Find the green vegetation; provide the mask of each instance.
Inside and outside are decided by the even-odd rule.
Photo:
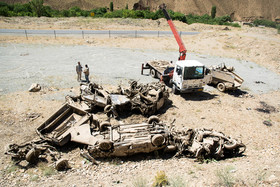
[[[110,11],[113,12],[114,10],[113,2],[110,2]]]
[[[76,6],[71,8],[67,10],[55,10],[48,6],[43,6],[43,0],[32,0],[31,2],[24,4],[7,4],[0,1],[0,16],[12,17],[13,16],[34,16],[57,17],[78,17],[80,16],[87,17],[94,13],[94,17],[115,18],[124,18],[147,19],[151,19],[156,20],[160,18],[164,18],[163,12],[160,10],[153,12],[148,9],[144,10],[129,10],[126,3],[125,9],[115,10],[114,9],[113,1],[109,4],[110,8],[105,7],[89,10],[91,11],[83,10]],[[206,14],[202,16],[194,15],[192,14],[186,15],[179,12],[175,12],[171,10],[167,10],[173,20],[178,20],[185,23],[189,24],[196,23],[201,23],[217,25],[225,25],[237,27],[241,27],[237,23],[233,23],[228,15],[220,17],[216,17],[216,9],[214,5],[211,12],[211,16]]]
[[[252,23],[256,26],[263,26],[267,27],[276,28],[278,32],[279,35],[280,33],[280,24],[269,20],[263,20],[265,19],[260,20],[258,19],[256,20]]]
[[[235,182],[235,180],[231,173],[232,170],[234,170],[234,168],[229,166],[221,170],[217,170],[216,173],[217,178],[218,176],[219,181],[219,185],[223,186],[230,187],[234,186]]]
[[[169,185],[169,182],[167,177],[164,171],[159,171],[155,177],[155,178],[154,182],[152,186],[154,187],[158,187],[165,186]]]
[[[144,177],[139,177],[138,179],[137,177],[135,181],[132,182],[134,183],[132,183],[134,187],[148,187],[148,183],[147,179],[143,178]]]
[[[211,10],[211,17],[214,19],[216,16],[216,6],[213,6]]]

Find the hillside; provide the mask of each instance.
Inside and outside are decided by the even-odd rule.
[[[139,7],[141,8],[150,7],[151,10],[157,10],[158,5],[164,2],[170,10],[181,12],[185,14],[199,14],[197,15],[209,14],[213,5],[217,6],[217,16],[227,15],[231,15],[233,20],[244,21],[248,21],[253,19],[262,18],[272,20],[274,21],[275,19],[280,17],[280,0],[230,0],[232,1],[226,0],[174,0],[114,0],[114,5],[115,9],[124,9],[127,3],[130,10],[134,7]],[[95,8],[108,6],[112,0],[97,0],[93,1],[87,0],[44,0],[44,4],[56,9],[67,9],[74,6],[89,10]],[[25,3],[29,0],[2,0],[2,1],[10,4],[17,3]]]

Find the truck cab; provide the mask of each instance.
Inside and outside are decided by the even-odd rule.
[[[172,90],[175,94],[179,92],[182,93],[187,93],[192,92],[203,91],[203,86],[207,84],[207,78],[205,75],[206,69],[204,65],[198,61],[196,60],[181,60],[176,62],[174,69],[173,77],[171,82],[172,84]]]

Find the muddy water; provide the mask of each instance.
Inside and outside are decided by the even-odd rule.
[[[78,45],[73,46],[65,45],[45,45],[23,44],[0,44],[0,94],[18,91],[27,90],[33,82],[50,87],[67,88],[78,86],[79,84],[76,80],[75,66],[78,60],[83,65],[88,64],[90,71],[90,80],[102,84],[112,84],[116,85],[120,83],[125,84],[132,79],[145,83],[155,81],[149,76],[145,76],[141,75],[141,64],[146,61],[155,59],[170,60],[175,60],[179,57],[177,51],[164,51],[150,50],[101,47]],[[187,59],[196,59],[208,66],[224,63],[229,66],[234,66],[237,72],[245,81],[242,88],[249,92],[258,93],[263,93],[280,89],[280,76],[254,63],[246,61],[195,54],[188,54]]]

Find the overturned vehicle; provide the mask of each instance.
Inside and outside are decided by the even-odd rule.
[[[76,106],[84,110],[89,112],[93,111],[96,107],[103,108],[105,113],[109,116],[117,117],[122,114],[128,112],[133,111],[137,111],[146,116],[150,116],[156,113],[159,109],[163,107],[169,96],[168,91],[164,85],[160,83],[139,84],[135,81],[131,81],[129,88],[124,88],[120,86],[117,91],[113,92],[109,92],[98,85],[93,83],[87,84],[81,84],[80,89],[80,96],[67,96],[66,99],[68,103]]]
[[[163,153],[172,152],[177,156],[186,156],[199,159],[210,158],[221,159],[241,155],[246,149],[245,145],[239,141],[226,136],[222,133],[211,130],[203,129],[174,130],[173,124],[168,125],[163,122],[156,116],[151,116],[147,122],[132,124],[126,124],[112,125],[107,121],[100,122],[96,116],[69,104],[65,104],[47,120],[36,129],[36,131],[40,138],[22,145],[12,144],[7,147],[6,153],[12,156],[18,163],[24,160],[30,163],[35,163],[41,158],[51,157],[55,164],[56,169],[61,170],[69,167],[68,161],[62,158],[59,150],[63,147],[67,146],[69,142],[75,142],[84,146],[86,150],[81,150],[81,155],[96,164],[95,158],[104,157],[118,157],[129,156],[141,153],[148,153],[162,149]]]

